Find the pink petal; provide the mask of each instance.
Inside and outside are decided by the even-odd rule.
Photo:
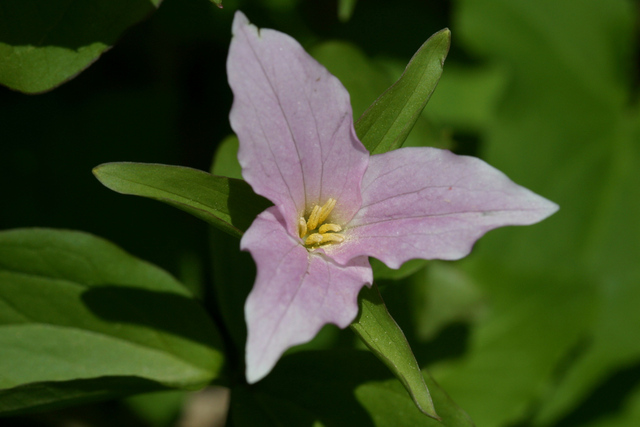
[[[257,279],[245,305],[245,315],[248,327],[248,336],[246,352],[246,374],[248,383],[254,383],[268,374],[284,351],[290,347],[311,340],[325,324],[332,323],[342,328],[348,326],[358,313],[357,296],[362,286],[372,282],[372,271],[366,257],[358,257],[341,266],[319,253],[310,253],[294,238],[287,233],[281,213],[276,207],[271,207],[258,216],[241,240],[241,248],[250,252],[257,266]]]
[[[347,232],[348,240],[326,252],[341,264],[354,257],[366,255],[378,258],[392,268],[397,268],[405,261],[415,258],[452,260],[467,256],[476,240],[489,230],[506,225],[528,225],[542,220],[557,211],[557,205],[514,183],[502,173],[477,158],[456,155],[444,150],[429,148],[405,148],[371,157],[362,185],[362,207],[350,223]]]
[[[331,218],[342,223],[348,222],[360,206],[360,183],[368,162],[368,153],[355,134],[349,97],[348,93],[341,83],[316,61],[290,36],[270,29],[256,29],[241,12],[236,12],[233,28],[233,35],[227,65],[229,82],[234,94],[234,102],[230,116],[231,126],[240,139],[239,159],[243,169],[243,177],[257,193],[267,198],[280,208],[287,222],[287,229],[295,235],[298,217],[315,204],[323,204],[331,197],[338,201]]]

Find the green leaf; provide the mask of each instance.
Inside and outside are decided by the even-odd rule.
[[[230,135],[223,140],[219,145],[216,151],[213,163],[211,167],[211,173],[215,175],[233,178],[242,180],[241,168],[237,156],[239,145],[239,141],[236,135]]]
[[[241,236],[258,214],[271,204],[265,199],[256,195],[244,181],[212,175],[202,171],[184,167],[154,164],[132,163],[107,163],[94,168],[94,175],[107,187],[120,193],[151,198],[181,209],[236,237]]]
[[[157,9],[162,0],[86,0],[82,1],[66,0],[4,0],[0,12],[0,83],[12,89],[27,93],[40,93],[51,89],[71,79],[98,59],[101,54],[113,45],[127,28],[142,20]]]
[[[44,229],[21,229],[0,232],[0,365],[4,367],[0,380],[0,414],[10,414],[54,407],[139,392],[172,388],[199,388],[219,375],[223,361],[221,340],[216,329],[204,311],[183,286],[167,273],[130,255],[108,242],[85,233]]]
[[[468,427],[473,425],[466,414],[448,397],[428,375],[424,374],[424,379],[432,389],[435,402],[443,421],[438,421],[426,416],[417,409],[399,382],[367,351],[344,350],[300,352],[283,357],[270,375],[252,387],[240,386],[232,389],[230,420],[236,426],[264,425],[329,426],[334,427],[347,426]]]
[[[433,95],[429,102],[428,116],[439,123],[454,128],[457,132],[469,134],[486,130],[505,90],[507,81],[507,74],[503,68],[497,65],[466,67],[448,63],[446,72],[442,76],[438,84],[438,89]]]
[[[435,419],[439,419],[417,362],[405,337],[400,328],[388,312],[375,283],[371,288],[366,287],[362,289],[359,295],[360,309],[359,315],[351,325],[352,328],[375,355],[386,364],[407,390],[418,408],[425,414]]]
[[[638,113],[628,100],[637,98],[628,70],[632,69],[635,40],[635,5],[626,1],[583,1],[578,9],[569,3],[544,0],[535,3],[503,0],[458,1],[455,18],[460,39],[472,54],[506,71],[509,86],[497,103],[484,134],[480,135],[483,157],[515,181],[560,204],[560,211],[537,226],[495,230],[483,238],[469,260],[461,262],[482,290],[483,298],[490,303],[484,315],[471,326],[467,353],[457,361],[430,368],[440,382],[480,425],[491,427],[517,424],[554,425],[567,414],[582,407],[580,402],[617,371],[640,361],[640,342],[632,325],[640,324],[640,313],[635,302],[640,299],[640,234],[637,189],[640,182],[638,133],[632,130]]]
[[[355,127],[358,136],[368,150],[373,154],[383,153],[400,147],[407,137],[435,89],[442,73],[444,61],[449,50],[451,33],[448,29],[443,29],[432,36],[425,42],[412,58],[400,79],[382,94],[356,122]]]

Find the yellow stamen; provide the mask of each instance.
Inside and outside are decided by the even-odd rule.
[[[341,226],[336,224],[326,223],[328,224],[323,224],[319,229],[319,233],[322,234],[326,233],[329,231],[334,232],[338,232],[342,230]]]
[[[328,234],[322,234],[322,240],[319,244],[330,243],[340,243],[344,241],[344,236],[340,234],[330,233],[326,233]]]
[[[323,239],[323,235],[322,235],[318,233],[313,233],[306,238],[305,243],[306,246],[310,246],[317,245],[321,243]]]
[[[338,234],[342,229],[341,225],[330,223],[322,224],[329,216],[333,210],[336,204],[336,199],[329,198],[323,206],[314,205],[306,222],[304,217],[300,217],[298,221],[298,231],[300,238],[304,240],[304,245],[309,248],[314,247],[327,243],[338,243],[342,242],[346,239],[342,234]],[[311,232],[318,229],[317,233]]]
[[[298,224],[298,229],[299,235],[302,239],[307,233],[307,224],[304,218],[300,216]]]
[[[323,205],[318,216],[318,224],[322,224],[327,218],[330,214],[334,208],[336,204],[336,199],[330,198],[329,198],[327,202]]]
[[[316,205],[315,205],[312,210],[311,214],[309,215],[309,219],[307,222],[307,226],[308,230],[312,230],[316,229],[319,223],[318,218],[319,215],[321,210],[320,206]]]
[[[339,243],[344,241],[344,236],[340,234],[330,233],[322,234],[316,233],[312,233],[314,234],[309,235],[305,241],[305,246],[312,246],[319,245],[327,243]]]

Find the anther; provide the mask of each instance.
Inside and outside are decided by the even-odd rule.
[[[302,239],[307,233],[307,223],[303,217],[300,217],[298,223],[298,229],[299,235]]]
[[[335,207],[337,200],[332,198],[329,198],[327,202],[323,205],[318,215],[318,224],[322,224],[327,218]]]
[[[316,205],[315,205],[312,210],[311,214],[309,215],[309,219],[307,222],[307,228],[308,230],[312,230],[316,229],[319,223],[318,218],[319,215],[321,210],[320,206]]]
[[[343,242],[345,238],[342,234],[328,233],[326,234],[322,234],[322,240],[319,244],[330,243],[339,243]]]
[[[326,223],[328,224],[323,224],[319,229],[319,233],[322,234],[329,232],[329,231],[334,232],[338,232],[342,230],[341,226],[336,224]]]
[[[323,241],[323,235],[322,235],[318,233],[314,233],[314,234],[309,235],[305,241],[305,245],[307,246],[311,246],[319,244]]]

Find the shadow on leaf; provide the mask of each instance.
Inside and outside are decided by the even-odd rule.
[[[144,327],[161,331],[212,347],[218,347],[219,340],[215,333],[214,326],[205,312],[192,298],[172,293],[147,290],[122,286],[102,286],[88,289],[82,296],[82,300],[91,311],[100,318],[112,322],[140,325]]]
[[[138,377],[128,376],[110,376],[105,377],[67,381],[53,381],[28,384],[8,389],[0,390],[0,412],[1,416],[16,415],[51,410],[64,407],[131,395],[144,392],[158,391],[167,389],[166,387],[154,381]]]

